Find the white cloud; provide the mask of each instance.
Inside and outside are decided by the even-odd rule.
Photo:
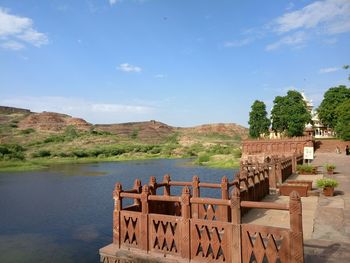
[[[290,10],[294,8],[294,3],[293,2],[289,2],[286,8],[286,10]]]
[[[109,123],[153,119],[153,115],[155,108],[151,106],[137,104],[107,103],[99,103],[82,99],[54,96],[42,96],[40,97],[23,97],[0,99],[0,105],[3,105],[29,109],[34,112],[48,111],[68,114],[74,117],[78,117],[83,118],[92,123]]]
[[[20,50],[24,48],[25,46],[22,44],[16,41],[10,40],[12,41],[7,41],[0,44],[1,47],[5,49],[16,50]]]
[[[250,44],[255,39],[251,38],[243,38],[245,39],[230,41],[228,41],[224,43],[224,47],[230,48],[231,47],[240,47]]]
[[[48,43],[48,37],[43,33],[36,31],[33,27],[33,23],[32,19],[15,15],[9,14],[8,10],[4,9],[0,7],[0,42],[2,47],[5,48],[15,50],[21,49],[25,47],[25,44],[30,44],[34,46],[39,47]]]
[[[116,4],[117,0],[109,0],[109,4],[112,5]]]
[[[306,6],[300,10],[295,11],[287,13],[277,18],[274,22],[274,31],[279,33],[283,33],[288,32],[293,30],[308,29],[314,28],[318,26],[322,26],[324,31],[330,34],[335,34],[350,31],[350,24],[349,20],[350,12],[350,0],[327,0],[325,1],[317,1]]]
[[[328,68],[323,68],[319,70],[319,73],[322,74],[334,72],[338,71],[340,68],[336,67],[330,67]]]
[[[132,65],[127,63],[122,63],[124,64],[120,64],[117,68],[119,70],[125,72],[136,72],[138,73],[142,71],[142,68],[137,66]]]
[[[280,47],[285,45],[290,46],[300,47],[305,44],[306,40],[306,34],[303,32],[297,32],[292,35],[289,35],[282,38],[276,42],[268,45],[266,48],[267,51],[271,51],[276,49]]]
[[[37,47],[39,47],[48,43],[48,39],[46,35],[42,33],[36,31],[31,28],[27,30],[23,33],[24,34],[18,35],[18,38],[24,41],[32,44]]]

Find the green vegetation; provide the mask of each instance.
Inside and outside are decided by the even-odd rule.
[[[332,164],[326,163],[324,166],[324,168],[328,171],[334,171],[336,167],[334,164]]]
[[[257,100],[256,100],[251,107],[251,111],[249,114],[249,122],[248,122],[250,126],[249,129],[249,133],[250,137],[255,138],[259,138],[261,134],[268,135],[269,133],[270,120],[267,117],[266,106],[264,102]]]
[[[13,160],[23,160],[25,159],[24,152],[25,149],[21,146],[17,144],[0,144],[0,160],[6,160],[4,161]]]
[[[330,128],[335,128],[338,123],[338,119],[337,108],[344,102],[350,99],[350,89],[343,85],[341,85],[337,87],[333,87],[329,89],[325,92],[324,97],[320,105],[317,110],[319,118],[324,125]],[[341,112],[344,109],[340,109]]]
[[[284,133],[289,137],[296,136],[302,136],[304,131],[305,125],[306,124],[311,121],[311,116],[307,109],[306,104],[303,99],[301,94],[297,91],[289,90],[286,96],[277,96],[274,101],[274,105],[271,114],[272,124],[272,128],[275,132]]]
[[[318,188],[332,187],[336,187],[340,184],[334,179],[325,178],[321,179],[318,179],[316,182]]]
[[[142,126],[128,126],[115,130],[112,126],[111,130],[117,134],[103,130],[109,127],[91,126],[91,130],[85,127],[68,126],[62,130],[56,131],[47,127],[43,128],[35,123],[31,123],[29,127],[24,120],[29,114],[11,113],[0,113],[0,153],[0,171],[18,171],[40,169],[53,165],[63,163],[82,163],[160,158],[191,158],[193,163],[218,167],[235,167],[239,165],[240,152],[239,148],[241,139],[240,130],[225,128],[223,132],[216,132],[216,128],[194,129],[169,129],[151,130],[145,123],[145,130]]]
[[[303,165],[297,165],[297,172],[300,174],[316,174],[317,172],[317,167],[305,164],[301,164]]]
[[[347,99],[339,105],[336,109],[337,122],[335,128],[335,130],[337,134],[342,140],[346,141],[350,141],[350,99]]]

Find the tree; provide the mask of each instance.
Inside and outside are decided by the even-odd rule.
[[[269,132],[270,121],[267,117],[266,106],[264,102],[257,100],[256,100],[251,107],[252,110],[249,114],[249,122],[248,122],[250,126],[249,129],[249,133],[250,137],[254,138],[258,138],[261,134],[268,134]]]
[[[326,126],[330,128],[334,128],[337,124],[337,119],[336,108],[343,102],[348,99],[350,99],[350,89],[343,85],[341,85],[337,87],[333,87],[326,91],[324,95],[324,98],[317,110],[320,121]]]
[[[349,115],[350,109],[350,99],[349,99],[347,100],[346,100],[342,103],[336,108],[337,122],[335,129],[337,133],[338,136],[342,139],[346,141],[350,141],[350,113]]]
[[[306,124],[311,121],[311,115],[307,108],[306,103],[303,99],[302,95],[298,92],[293,90],[288,91],[286,96],[277,96],[274,101],[274,105],[271,113],[272,125],[272,129],[276,132],[282,133],[286,133],[290,137],[295,136],[299,136],[303,135],[304,129]]]
[[[350,66],[349,65],[345,65],[344,64],[343,69],[348,70]],[[350,75],[349,73],[348,79],[350,82]]]

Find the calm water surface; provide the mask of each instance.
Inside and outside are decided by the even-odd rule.
[[[172,179],[190,181],[193,175],[200,176],[201,181],[220,182],[222,176],[233,177],[235,170],[215,169],[185,165],[186,160],[149,160],[145,161],[136,161],[75,165],[58,165],[43,171],[12,173],[0,173],[0,263],[15,262],[55,262],[59,263],[72,262],[99,262],[98,249],[112,242],[112,214],[113,206],[112,193],[115,183],[120,180],[125,190],[132,187],[134,179],[140,178],[143,184],[148,182],[150,175],[156,176],[157,181],[161,181],[164,174],[170,173]],[[207,194],[219,194],[218,190]],[[179,193],[181,189],[177,188],[175,193]]]

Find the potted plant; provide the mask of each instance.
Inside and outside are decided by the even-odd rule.
[[[336,167],[334,164],[332,164],[326,163],[324,166],[325,169],[329,175],[332,175],[333,174]]]
[[[326,178],[321,179],[317,180],[317,187],[323,189],[323,194],[326,196],[333,196],[334,194],[334,188],[338,186],[338,182],[334,179]]]
[[[311,165],[305,164],[303,164],[299,165],[301,164],[297,165],[297,170],[298,174],[305,174],[310,175],[317,174],[317,167]]]

